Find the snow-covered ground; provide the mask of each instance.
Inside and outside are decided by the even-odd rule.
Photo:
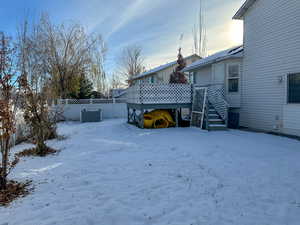
[[[58,155],[41,158],[26,158],[19,163],[12,175],[17,180],[32,179],[36,185],[34,193],[15,202],[8,208],[0,208],[0,225],[145,225],[151,224],[156,225],[226,225],[300,225],[300,141],[270,135],[238,131],[207,132],[194,128],[174,128],[158,130],[142,130],[126,124],[124,120],[109,120],[101,123],[82,124],[78,123],[63,123],[59,125],[60,133],[67,135],[68,139],[61,141],[52,141],[48,144],[63,151]],[[14,150],[18,151],[29,146],[20,145]]]

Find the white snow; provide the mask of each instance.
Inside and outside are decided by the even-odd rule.
[[[204,58],[196,61],[193,63],[187,66],[181,71],[186,72],[193,70],[197,68],[203,67],[208,65],[214,63],[230,58],[238,57],[242,57],[243,55],[243,46],[237,46],[221,51]]]
[[[239,131],[206,132],[195,128],[174,128],[158,130],[142,130],[126,124],[124,120],[108,120],[100,123],[81,124],[77,123],[63,123],[59,125],[60,132],[68,136],[66,140],[49,142],[50,146],[61,149],[60,154],[43,158],[25,158],[17,166],[12,175],[17,180],[32,179],[35,185],[35,191],[27,197],[17,200],[7,208],[0,207],[0,225],[120,225],[192,225],[269,225],[298,225],[300,220],[300,141],[264,134]],[[24,144],[15,147],[15,152],[30,146]]]

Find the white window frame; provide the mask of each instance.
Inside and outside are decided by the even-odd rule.
[[[188,75],[188,79],[190,84],[194,84],[194,72],[189,72]]]
[[[227,63],[226,70],[226,80],[227,86],[226,84],[227,88],[226,86],[227,93],[232,94],[238,94],[240,91],[240,82],[241,74],[240,65],[241,67],[240,63],[229,63],[228,65]],[[229,91],[229,80],[234,80],[237,79],[238,81],[238,91]],[[238,76],[236,77],[230,77],[229,74],[229,67],[232,66],[238,66]]]

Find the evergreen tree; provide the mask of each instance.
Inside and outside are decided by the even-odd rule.
[[[81,99],[89,99],[91,96],[93,89],[93,85],[91,81],[83,74],[81,75],[80,75],[78,79],[79,87],[78,91],[70,93],[70,97],[72,98]]]

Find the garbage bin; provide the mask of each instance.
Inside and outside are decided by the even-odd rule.
[[[238,129],[239,127],[239,117],[240,117],[239,113],[233,112],[229,112],[228,115],[228,127],[232,129]]]

